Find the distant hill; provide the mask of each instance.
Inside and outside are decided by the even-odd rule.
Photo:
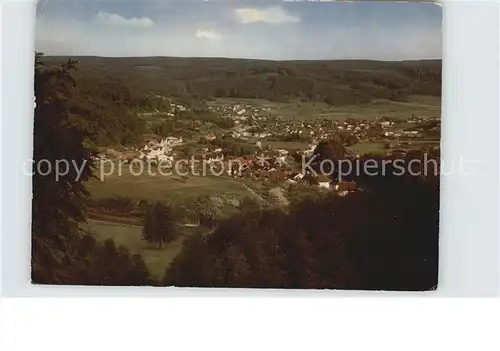
[[[277,61],[221,58],[189,58],[161,57],[113,58],[83,56],[70,58],[79,61],[79,74],[86,79],[120,81],[137,93],[152,93],[177,97],[188,96],[201,100],[206,100],[216,97],[259,98],[274,101],[287,101],[293,99],[301,99],[307,101],[323,101],[333,105],[345,105],[368,103],[375,99],[387,99],[395,101],[404,101],[411,95],[441,96],[441,76],[442,64],[441,60],[406,61],[393,62],[362,60],[302,61]],[[43,60],[50,65],[58,65],[70,57],[48,57]]]

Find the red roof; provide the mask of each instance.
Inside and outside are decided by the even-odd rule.
[[[125,154],[121,154],[119,158],[122,159],[130,159],[135,157],[135,154],[133,153],[123,153]]]
[[[354,191],[358,188],[357,187],[355,182],[350,182],[340,181],[338,184],[338,191]]]

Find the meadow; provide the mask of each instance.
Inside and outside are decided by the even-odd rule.
[[[305,142],[287,141],[268,141],[264,140],[266,141],[262,141],[262,146],[265,147],[270,147],[274,149],[285,149],[289,150],[300,149],[305,149],[309,148],[309,143]]]
[[[384,148],[384,144],[382,143],[370,142],[363,142],[356,144],[349,147],[349,151],[350,150],[355,154],[359,155],[372,154],[382,154],[382,155],[386,153],[386,151]]]
[[[131,165],[123,165],[120,173],[118,167],[118,163],[114,163],[114,172],[111,173],[112,169],[110,165],[104,165],[102,173],[100,167],[96,170],[96,174],[99,179],[92,179],[85,184],[87,188],[95,199],[109,198],[119,196],[124,196],[136,199],[151,200],[151,201],[162,200],[190,200],[200,196],[207,196],[225,194],[231,196],[240,196],[247,191],[245,186],[241,183],[229,177],[213,175],[191,175],[184,177],[173,175],[161,175],[154,167],[149,175],[147,168],[139,176],[139,168],[131,168]],[[101,178],[99,174],[110,174]],[[211,171],[207,166],[207,172]]]
[[[134,200],[161,201],[172,202],[175,207],[181,208],[192,207],[198,196],[205,196],[216,197],[221,200],[217,205],[217,210],[227,215],[236,211],[238,202],[233,201],[247,197],[260,196],[243,181],[238,181],[228,177],[218,176],[192,176],[185,178],[174,176],[150,175],[146,173],[138,176],[131,173],[127,165],[122,168],[121,175],[117,172],[105,177],[104,181],[93,179],[87,182],[86,186],[95,200],[125,196]],[[134,217],[125,217],[104,213],[88,212],[90,219],[84,228],[99,241],[104,241],[110,237],[118,244],[126,247],[135,254],[141,254],[152,274],[157,278],[161,278],[168,266],[181,250],[183,241],[189,236],[202,229],[194,225],[189,225],[190,219],[179,217],[179,237],[173,242],[160,249],[156,245],[145,242],[142,238],[142,224],[140,218]],[[105,172],[110,173],[109,165]],[[96,174],[99,175],[100,170],[98,168]]]
[[[103,242],[107,239],[112,238],[117,245],[121,245],[127,247],[133,254],[141,254],[152,275],[159,279],[164,275],[166,269],[182,249],[184,240],[190,235],[196,232],[197,228],[183,228],[180,232],[179,236],[176,240],[160,249],[156,245],[145,242],[142,238],[142,226],[138,226],[99,220],[90,219],[84,228],[99,242]]]

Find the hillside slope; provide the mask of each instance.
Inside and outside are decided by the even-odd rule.
[[[323,101],[333,105],[347,105],[363,103],[369,103],[375,99],[388,99],[394,101],[404,101],[411,95],[420,95],[441,96],[441,60],[408,61],[394,62],[359,60],[312,61],[275,61],[217,58],[182,58],[160,57],[122,58],[86,57],[71,57],[79,61],[80,75],[88,79],[121,81],[134,91],[141,93],[153,93],[177,97],[187,96],[202,100],[218,97],[259,98],[274,101],[288,101],[294,99],[300,99],[304,101]],[[69,57],[46,57],[45,61],[50,65],[57,65],[67,60]]]

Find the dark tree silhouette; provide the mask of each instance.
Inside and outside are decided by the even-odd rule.
[[[214,232],[203,238],[188,243],[166,273],[162,284],[181,286],[201,286],[267,288],[290,288],[396,290],[429,290],[437,286],[438,250],[439,189],[435,180],[409,176],[401,177],[392,176],[392,180],[359,179],[359,184],[363,184],[365,190],[345,197],[332,196],[308,197],[293,205],[285,212],[276,209],[250,210],[221,222]]]
[[[81,226],[85,221],[83,205],[89,194],[82,183],[93,176],[92,167],[92,150],[84,146],[93,131],[82,115],[82,109],[78,105],[79,98],[75,80],[71,74],[76,68],[76,62],[70,60],[57,68],[46,67],[42,62],[42,54],[35,54],[35,90],[36,104],[34,118],[34,159],[35,165],[42,161],[50,166],[51,171],[44,175],[35,172],[33,177],[32,224],[32,282],[42,284],[122,285],[146,285],[153,284],[148,272],[140,257],[132,257],[124,247],[117,248],[111,238],[103,245],[98,243],[91,237],[82,232]],[[69,167],[65,175],[61,174],[56,176],[56,164],[65,161],[79,166],[80,175],[74,167]]]
[[[155,204],[148,207],[145,213],[143,229],[143,239],[149,242],[158,244],[160,249],[165,244],[175,240],[176,236],[176,228],[173,211],[171,207],[162,202],[156,202]]]
[[[340,139],[331,139],[329,140],[325,140],[320,142],[315,149],[313,154],[317,156],[320,160],[332,160],[332,161],[345,159],[346,154],[346,150],[343,143]]]

